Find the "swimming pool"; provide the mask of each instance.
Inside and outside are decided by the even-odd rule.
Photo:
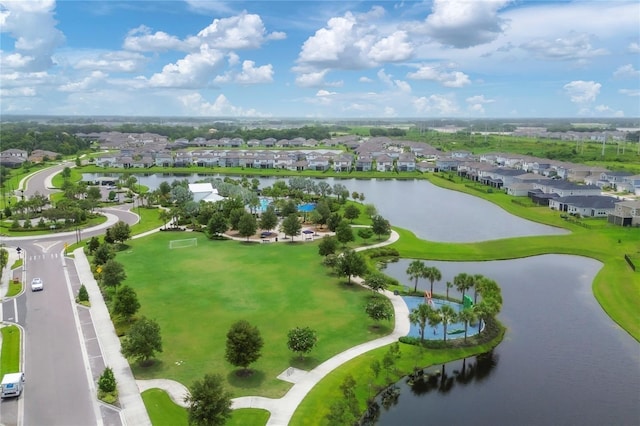
[[[306,213],[315,210],[316,206],[316,204],[314,203],[305,203],[298,206],[298,211],[300,212],[304,212]]]

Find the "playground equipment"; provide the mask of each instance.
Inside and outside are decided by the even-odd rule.
[[[427,291],[425,291],[424,298],[425,304],[432,305],[433,307],[433,302],[431,292]]]

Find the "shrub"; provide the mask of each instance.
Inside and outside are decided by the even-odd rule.
[[[83,285],[82,284],[78,292],[77,301],[82,302],[88,302],[89,300],[89,296],[85,286]]]
[[[102,374],[98,380],[98,391],[105,393],[113,393],[116,389],[116,380],[110,367],[106,367]]]

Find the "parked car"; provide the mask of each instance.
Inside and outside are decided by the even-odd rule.
[[[42,291],[43,289],[43,282],[41,278],[33,278],[31,282],[31,290],[34,291]]]

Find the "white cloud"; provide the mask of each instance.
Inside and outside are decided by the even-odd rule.
[[[108,72],[122,72],[129,73],[141,71],[149,60],[144,55],[135,52],[117,51],[111,51],[105,52],[101,51],[95,52],[89,52],[79,51],[77,55],[65,58],[71,63],[72,68],[83,70],[98,70]]]
[[[374,81],[370,78],[365,76],[361,76],[358,81],[362,83],[371,83]]]
[[[406,82],[402,80],[394,79],[392,75],[386,73],[384,69],[380,69],[377,74],[378,78],[391,89],[396,89],[404,93],[411,93],[411,86]]]
[[[36,96],[36,92],[35,88],[31,87],[17,87],[13,88],[4,88],[0,89],[0,97],[31,97]]]
[[[99,83],[103,82],[108,75],[100,71],[93,71],[90,75],[86,77],[81,80],[75,82],[71,82],[60,86],[58,90],[65,92],[77,92],[88,91],[96,87]]]
[[[469,77],[462,72],[458,71],[449,72],[443,69],[439,66],[434,66],[422,65],[416,72],[408,73],[407,78],[418,80],[431,80],[439,83],[446,87],[459,88],[467,85],[471,83]]]
[[[164,66],[162,72],[154,74],[148,81],[149,85],[155,87],[203,88],[208,86],[213,77],[215,71],[223,64],[224,58],[223,54],[219,51],[214,49],[210,49],[203,45],[198,53],[189,54],[175,63],[169,64]]]
[[[407,60],[411,57],[413,50],[411,43],[407,41],[407,33],[404,31],[397,31],[389,36],[381,39],[374,44],[371,48],[368,55],[373,60],[378,63],[387,62],[395,62]]]
[[[530,52],[542,59],[555,60],[578,60],[591,58],[608,54],[607,50],[602,48],[594,48],[591,43],[591,38],[587,33],[577,34],[573,33],[563,37],[557,37],[553,39],[539,38],[531,40],[521,44],[520,47],[526,51]]]
[[[259,15],[243,13],[233,17],[218,19],[214,19],[212,23],[198,33],[198,38],[204,43],[213,48],[222,49],[254,49],[259,48],[267,39],[282,39],[285,35],[282,33],[267,34],[263,23]]]
[[[620,110],[615,110],[608,106],[604,105],[599,105],[595,107],[595,110],[601,115],[611,116],[616,117],[624,117],[624,111]]]
[[[417,113],[423,114],[428,113],[438,114],[443,116],[450,115],[454,115],[459,112],[459,108],[455,100],[452,96],[435,94],[427,97],[420,97],[413,100],[413,105]]]
[[[187,41],[183,41],[176,37],[161,31],[156,32],[152,34],[151,29],[142,25],[128,32],[123,45],[123,49],[140,52],[163,52],[172,50],[185,51],[191,50],[194,46],[195,39],[192,38]]]
[[[636,80],[640,75],[640,71],[636,70],[632,64],[627,64],[619,67],[613,74],[614,78],[619,79],[635,78]]]
[[[321,71],[304,73],[298,75],[295,80],[295,84],[299,87],[315,88],[320,87],[339,87],[343,85],[343,81],[338,81],[328,82],[324,80],[329,71],[330,70],[326,69]]]
[[[481,113],[481,114],[485,113],[484,105],[487,104],[493,103],[496,101],[492,99],[487,99],[482,95],[475,95],[465,99],[468,105],[468,109],[473,112]]]
[[[325,27],[318,30],[304,42],[297,60],[298,65],[293,71],[305,73],[329,68],[346,70],[371,68],[383,63],[404,61],[410,58],[413,53],[413,49],[406,32],[393,29],[387,33],[381,33],[379,28],[372,21],[382,16],[378,8],[373,8],[370,13],[357,15],[347,11],[343,16],[329,18]]]
[[[213,103],[207,102],[200,93],[191,93],[178,98],[188,114],[193,114],[199,116],[221,116],[244,117],[266,117],[270,115],[260,113],[254,109],[246,109],[232,105],[224,94],[220,94]]]
[[[431,14],[427,17],[422,30],[442,44],[459,48],[465,48],[490,42],[500,35],[504,30],[506,24],[503,19],[498,16],[498,11],[509,4],[512,0],[434,0]]]
[[[243,84],[252,84],[269,83],[273,81],[273,66],[270,64],[261,66],[256,68],[254,61],[244,60],[242,67],[242,71],[236,78],[236,82]]]
[[[29,63],[33,62],[34,58],[30,56],[26,56],[19,53],[6,54],[2,51],[0,51],[0,63],[3,68],[7,69],[16,70],[25,69]]]
[[[628,47],[628,51],[631,53],[640,53],[640,44],[637,42],[631,42]]]
[[[65,39],[63,33],[56,28],[57,23],[54,18],[55,8],[55,2],[51,0],[31,1],[4,1],[0,10],[0,30],[4,33],[8,33],[15,40],[14,47],[17,54],[30,58],[30,61],[17,61],[13,58],[12,65],[18,66],[14,69],[28,71],[43,71],[54,65],[51,57],[56,48],[64,43]],[[3,68],[10,66],[3,61],[7,58],[3,58],[2,64]]]
[[[633,97],[640,96],[640,89],[621,89],[617,92],[624,95]]]
[[[338,93],[334,92],[330,92],[326,90],[320,89],[316,94],[316,96],[321,97],[336,95]]]
[[[586,81],[578,80],[565,84],[564,87],[565,93],[569,96],[572,102],[579,104],[589,103],[595,101],[600,91],[601,84],[593,81]]]

